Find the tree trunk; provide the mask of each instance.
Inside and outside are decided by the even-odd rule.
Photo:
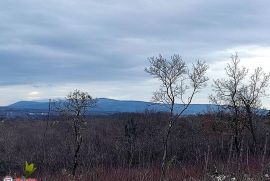
[[[80,136],[79,136],[77,144],[77,147],[74,154],[73,166],[72,175],[75,176],[78,164],[78,156],[82,141],[82,137]]]
[[[167,160],[168,156],[168,145],[169,137],[171,132],[172,124],[172,119],[174,118],[170,118],[170,120],[167,131],[165,137],[163,145],[163,154],[161,168],[161,174],[160,181],[166,181],[167,177],[167,164],[168,158]]]
[[[256,150],[257,144],[256,132],[255,127],[253,123],[253,116],[250,106],[248,106],[250,105],[246,106],[248,117],[248,122],[250,129],[251,134],[252,136],[254,148],[254,150]]]
[[[78,156],[80,149],[82,141],[82,137],[80,133],[78,122],[79,118],[78,120],[74,120],[73,122],[75,137],[76,148],[74,154],[73,160],[73,164],[72,175],[75,177],[76,172],[78,164]]]

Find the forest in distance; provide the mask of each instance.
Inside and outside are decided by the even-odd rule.
[[[270,74],[265,72],[261,67],[250,70],[242,66],[238,53],[231,55],[231,60],[224,69],[224,77],[210,82],[207,72],[209,68],[207,63],[199,60],[190,66],[176,53],[167,59],[161,55],[148,58],[149,66],[145,67],[145,72],[160,82],[159,90],[154,91],[152,101],[167,106],[167,111],[163,112],[147,110],[139,113],[118,113],[107,115],[89,115],[88,111],[94,108],[98,102],[89,93],[77,89],[69,93],[64,100],[56,101],[50,101],[47,116],[37,117],[35,121],[24,118],[11,118],[0,122],[0,178],[9,175],[13,177],[37,178],[38,180],[57,181],[68,180],[93,181],[129,181],[167,181],[202,180],[206,181],[261,180],[270,180],[270,147],[269,143],[270,115],[264,110],[263,99],[267,97],[269,92]],[[207,84],[212,85],[212,91],[209,97],[211,103],[219,108],[202,114],[192,115],[185,114],[197,94],[203,91]],[[31,170],[26,170],[29,162]]]

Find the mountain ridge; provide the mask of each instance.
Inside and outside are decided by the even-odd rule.
[[[104,98],[97,98],[97,103],[95,107],[90,109],[90,112],[110,112],[114,113],[132,112],[136,112],[138,113],[143,112],[146,110],[150,110],[160,112],[165,112],[169,111],[165,104],[162,104],[150,102],[134,100],[120,100]],[[30,110],[28,109],[47,111],[49,106],[49,102],[47,101],[48,102],[41,101],[43,102],[35,101],[19,101],[15,103],[8,106],[6,106],[6,108],[13,109]],[[217,106],[212,104],[191,104],[188,109],[183,113],[186,114],[200,114],[208,112],[208,111],[217,109]],[[174,108],[179,109],[184,106],[181,104],[176,104]]]

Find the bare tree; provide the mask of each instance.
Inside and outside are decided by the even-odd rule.
[[[231,119],[230,123],[234,137],[234,145],[238,154],[240,153],[240,139],[242,131],[244,127],[242,123],[240,118],[241,112],[240,114],[241,101],[239,98],[239,92],[243,85],[244,78],[245,78],[248,72],[248,70],[244,67],[242,67],[238,64],[240,64],[240,60],[237,54],[231,56],[231,63],[227,64],[227,66],[225,69],[226,74],[226,78],[214,80],[213,89],[213,90],[215,94],[214,95],[210,95],[210,101],[218,105],[222,105],[222,108],[224,108],[228,110],[231,115]]]
[[[153,94],[153,100],[156,102],[162,103],[168,106],[170,112],[167,126],[163,142],[163,154],[161,166],[161,176],[160,180],[166,180],[166,174],[169,164],[173,161],[173,157],[169,159],[168,156],[168,144],[172,129],[174,123],[183,113],[188,107],[192,101],[195,94],[199,92],[199,90],[206,86],[207,79],[209,78],[205,75],[208,67],[204,62],[198,61],[193,65],[190,71],[180,56],[175,54],[168,60],[164,58],[160,55],[157,57],[149,57],[150,66],[144,70],[161,82],[160,89]],[[179,101],[184,105],[180,108],[176,109],[175,105]],[[187,93],[190,95],[186,97]]]
[[[262,107],[261,99],[265,96],[267,96],[266,91],[266,89],[269,85],[270,78],[270,74],[268,73],[269,74],[264,73],[262,68],[258,67],[250,77],[249,81],[247,85],[243,85],[239,93],[240,93],[240,99],[242,102],[243,106],[245,110],[245,124],[252,136],[255,148],[256,148],[257,143],[256,134],[256,124],[254,121],[254,117],[258,109]]]
[[[225,69],[226,74],[226,78],[214,80],[213,89],[215,94],[210,96],[210,100],[214,103],[218,105],[223,105],[220,107],[227,109],[231,115],[231,119],[230,123],[234,137],[234,145],[239,157],[240,151],[240,144],[241,136],[242,132],[245,127],[251,132],[253,139],[254,145],[256,145],[256,137],[254,121],[254,115],[259,108],[261,108],[261,98],[266,95],[265,89],[268,87],[270,76],[269,74],[264,73],[260,67],[255,69],[255,72],[247,80],[248,69],[240,66],[240,60],[237,54],[231,56],[231,61]]]
[[[68,121],[72,123],[73,132],[74,136],[74,142],[75,146],[74,147],[73,164],[72,175],[75,176],[78,164],[78,157],[79,153],[82,143],[83,140],[81,132],[84,124],[85,122],[84,118],[88,109],[94,107],[96,103],[96,100],[91,97],[87,92],[82,92],[78,90],[69,93],[65,99],[65,101],[61,101],[57,107],[58,112],[59,112],[65,116],[68,120]]]

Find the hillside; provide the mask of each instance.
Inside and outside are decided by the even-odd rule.
[[[166,105],[148,102],[140,101],[136,101],[118,100],[103,98],[98,98],[97,101],[96,107],[91,109],[90,112],[101,113],[113,113],[134,112],[144,112],[145,110],[149,110],[153,111],[162,112],[168,111],[168,109]],[[48,109],[48,102],[30,101],[21,101],[10,105],[6,107],[10,109],[30,110],[34,110],[47,111]],[[185,112],[186,115],[196,114],[208,112],[210,110],[216,109],[216,105],[206,104],[192,104]],[[176,110],[178,110],[184,105],[177,104],[176,106]]]

